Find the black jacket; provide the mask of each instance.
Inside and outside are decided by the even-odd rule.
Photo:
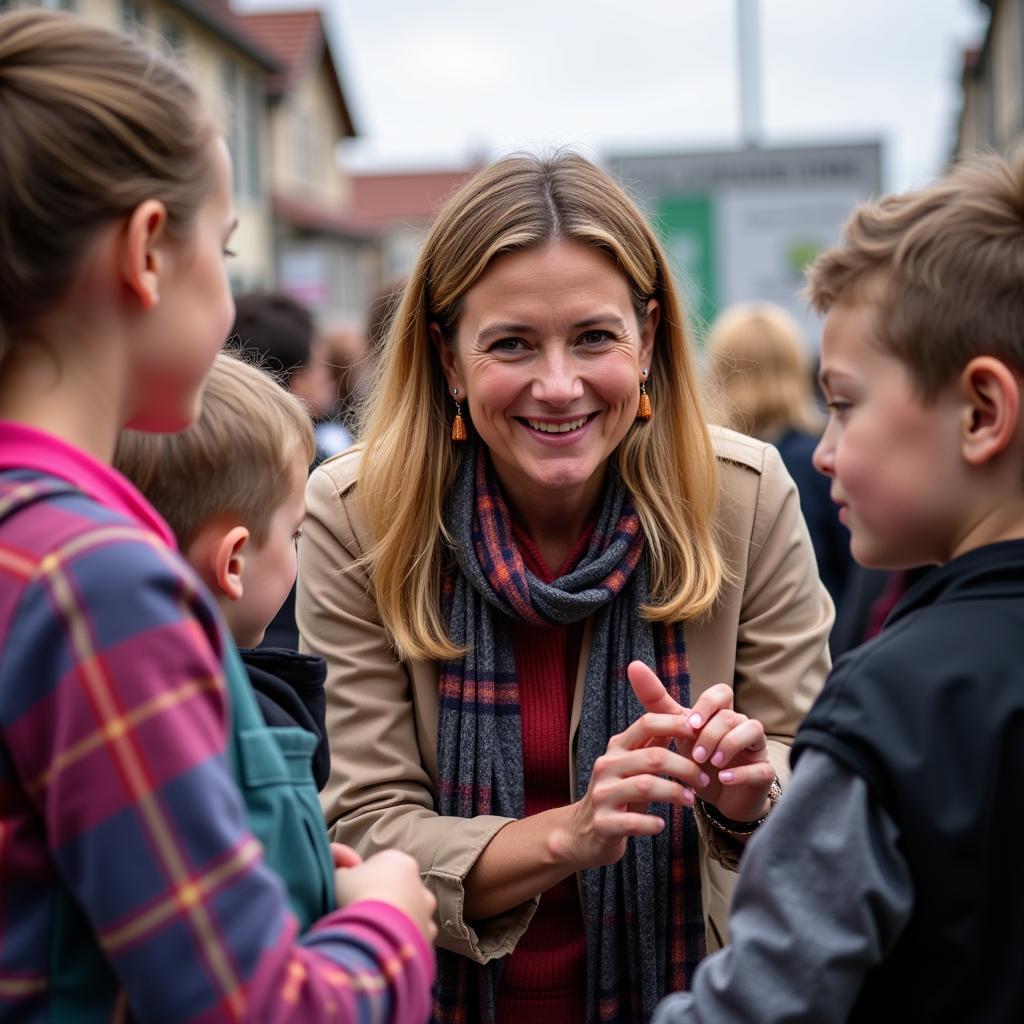
[[[301,727],[317,736],[318,743],[312,757],[312,770],[318,791],[325,785],[330,771],[330,756],[325,723],[325,697],[326,663],[322,657],[279,648],[256,648],[239,651],[267,726],[276,727]]]
[[[1020,814],[1024,769],[1024,541],[1008,541],[976,549],[929,573],[901,599],[879,637],[841,658],[793,743],[793,762],[810,746],[823,749],[863,777],[898,826],[913,879],[914,903],[910,922],[885,961],[867,976],[851,1021],[1024,1021],[1024,868],[1024,816]]]

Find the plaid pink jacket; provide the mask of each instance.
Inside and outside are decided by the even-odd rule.
[[[222,643],[218,613],[181,559],[140,523],[43,473],[10,469],[0,474],[0,1018],[29,1021],[137,1019],[173,1022],[393,1021],[414,1024],[426,1020],[433,972],[432,953],[410,921],[385,903],[360,903],[333,913],[299,936],[278,878],[263,865],[259,844],[245,828],[244,809],[225,762],[227,698],[219,661]],[[11,516],[5,512],[33,495],[37,499]]]

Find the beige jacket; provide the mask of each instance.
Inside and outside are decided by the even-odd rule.
[[[509,821],[501,817],[451,818],[435,814],[438,665],[433,662],[403,663],[396,658],[382,627],[366,572],[355,563],[366,550],[367,534],[355,492],[359,453],[351,451],[326,462],[312,474],[307,491],[308,515],[300,544],[297,616],[304,648],[327,658],[327,724],[333,768],[321,799],[333,839],[354,846],[364,857],[386,847],[399,847],[418,859],[425,881],[438,899],[439,945],[483,962],[510,953],[532,917],[537,899],[472,926],[463,918],[464,880],[488,841]],[[693,702],[708,686],[725,680],[735,686],[737,710],[762,721],[769,738],[769,755],[784,786],[788,776],[788,749],[794,733],[822,685],[829,666],[827,639],[833,617],[832,605],[818,578],[812,549],[795,488],[774,447],[717,427],[713,432],[720,468],[719,518],[722,548],[737,582],[724,590],[712,617],[685,625]],[[701,879],[709,949],[726,941],[727,908],[735,875],[720,863],[721,855],[702,842]],[[585,636],[571,717],[569,762],[572,766],[589,637]]]

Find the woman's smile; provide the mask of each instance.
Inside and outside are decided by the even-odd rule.
[[[546,444],[552,443],[561,445],[573,443],[581,438],[600,413],[596,412],[566,419],[524,417],[514,416],[515,420],[526,428],[536,441]]]

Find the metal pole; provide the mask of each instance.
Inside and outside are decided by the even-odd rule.
[[[761,68],[758,0],[738,0],[737,13],[738,23],[741,132],[743,145],[749,148],[757,147],[761,140]]]

